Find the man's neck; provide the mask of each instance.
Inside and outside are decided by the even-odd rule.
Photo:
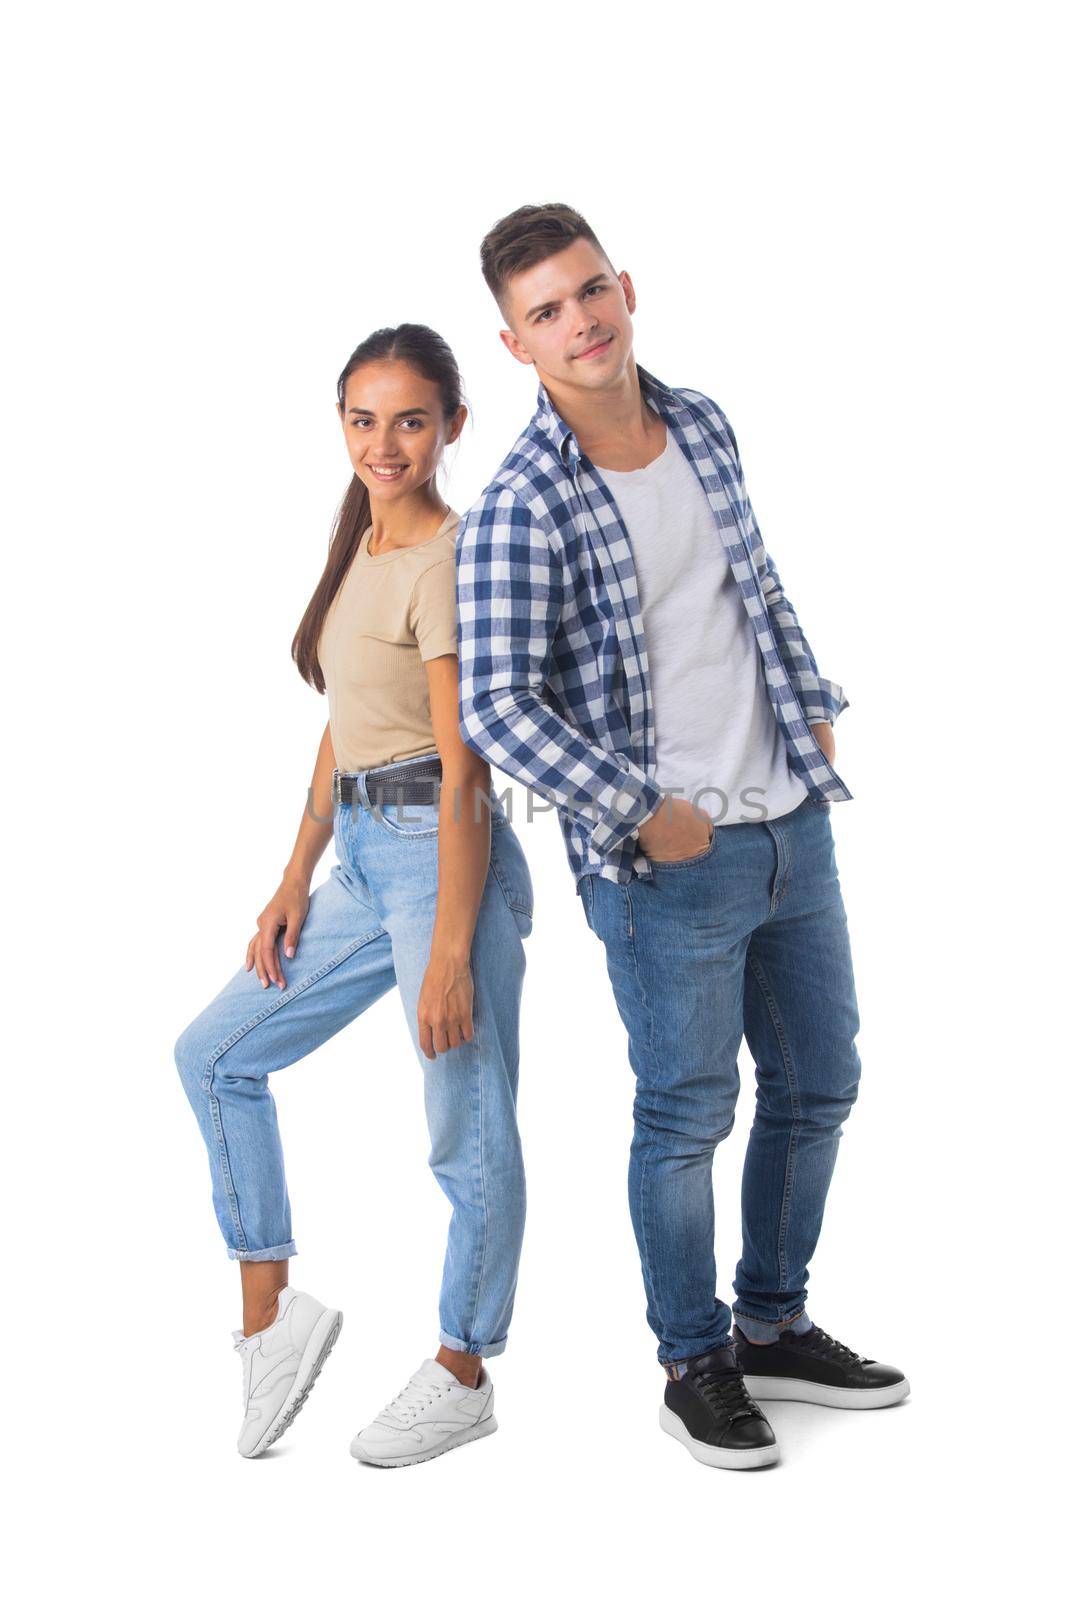
[[[582,451],[594,464],[611,470],[630,471],[647,465],[661,453],[665,446],[665,423],[647,404],[641,392],[635,359],[633,354],[616,384],[610,388],[593,392],[568,386],[554,386],[542,376],[542,383],[560,417],[574,433]]]

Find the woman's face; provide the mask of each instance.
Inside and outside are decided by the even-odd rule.
[[[346,381],[344,404],[338,406],[352,467],[373,497],[380,501],[396,500],[425,486],[435,476],[444,448],[458,437],[467,414],[463,406],[449,422],[444,416],[438,387],[401,360],[368,363],[351,374]]]

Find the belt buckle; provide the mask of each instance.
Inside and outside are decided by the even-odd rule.
[[[334,768],[332,778],[332,795],[333,803],[338,806],[342,803],[341,780],[341,774],[339,769]]]

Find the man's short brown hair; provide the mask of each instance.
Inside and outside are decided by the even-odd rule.
[[[586,239],[607,257],[591,227],[578,212],[566,204],[556,203],[538,206],[528,205],[520,207],[496,223],[481,243],[481,263],[483,275],[496,301],[500,304],[512,277],[561,252],[577,239]]]

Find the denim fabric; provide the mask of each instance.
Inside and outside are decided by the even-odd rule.
[[[326,882],[314,891],[294,958],[280,957],[288,987],[263,989],[255,972],[240,971],[178,1039],[175,1059],[207,1145],[216,1214],[231,1257],[243,1260],[282,1259],[295,1253],[282,1155],[269,1074],[302,1059],[397,984],[418,1059],[422,1063],[432,1171],[453,1206],[440,1300],[441,1342],[452,1349],[492,1356],[504,1347],[513,1303],[525,1213],[524,1171],[516,1115],[520,996],[526,964],[522,940],[531,930],[533,885],[519,840],[497,803],[493,813],[491,859],[471,952],[474,991],[474,1039],[430,1062],[418,1048],[417,1003],[429,955],[437,898],[437,811],[433,805],[334,807],[336,861]]]
[[[809,1263],[817,1242],[841,1129],[857,1094],[860,1066],[855,1040],[859,1025],[845,912],[840,892],[828,806],[809,795],[795,811],[773,821],[718,826],[707,851],[679,863],[652,862],[652,878],[623,884],[589,874],[579,884],[587,919],[606,949],[609,976],[629,1038],[630,1062],[637,1079],[629,1180],[631,1214],[641,1258],[650,1325],[659,1339],[659,1360],[673,1364],[729,1342],[731,1311],[716,1295],[712,1166],[715,1148],[732,1129],[739,1082],[737,1056],[743,1035],[756,1065],[756,1110],[742,1178],[742,1254],[735,1278],[735,1314],[758,1337],[774,1338],[776,1328],[804,1310]]]
[[[734,1323],[749,1340],[766,1344],[777,1343],[783,1328],[788,1327],[792,1334],[802,1335],[810,1331],[813,1325],[812,1319],[803,1309],[794,1316],[777,1323],[769,1323],[734,1312]]]

